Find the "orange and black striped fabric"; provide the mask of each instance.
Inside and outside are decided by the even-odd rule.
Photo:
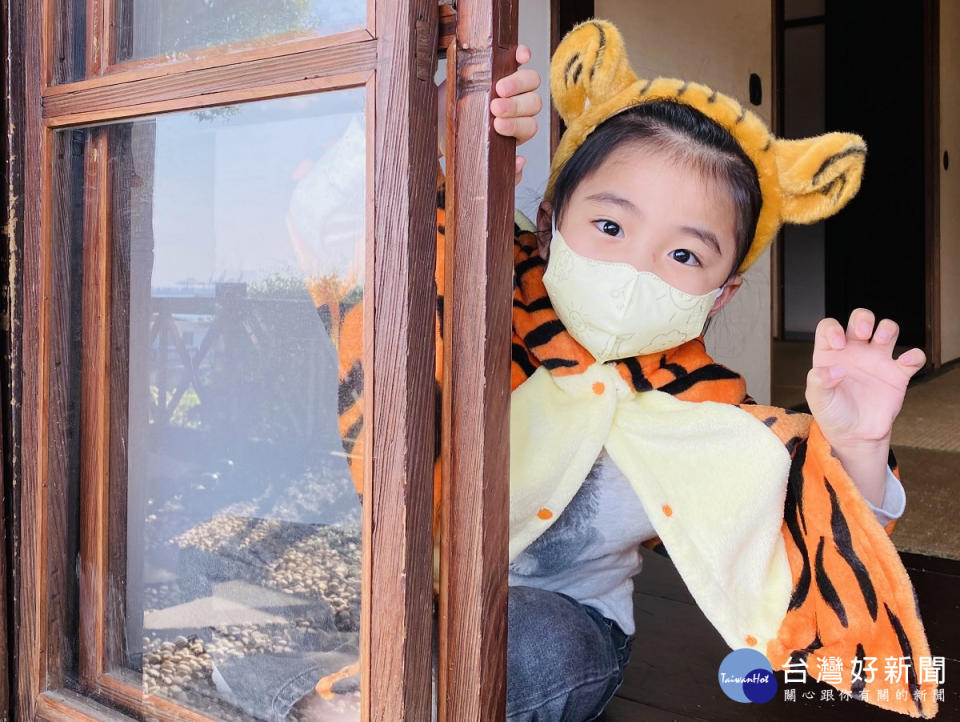
[[[783,442],[791,458],[782,530],[793,582],[792,596],[777,636],[765,652],[776,670],[803,664],[811,678],[840,659],[844,669],[838,682],[823,677],[839,691],[884,708],[917,717],[932,717],[936,712],[935,683],[920,677],[920,659],[931,655],[910,580],[889,537],[897,521],[881,527],[810,415],[756,403],[746,392],[744,377],[709,358],[702,336],[673,349],[613,362],[621,376],[637,393],[654,388],[686,401],[709,401],[733,404],[762,421]],[[541,280],[547,263],[539,256],[535,235],[515,228],[511,391],[517,388],[541,365],[557,376],[582,373],[595,359],[569,335],[557,317]],[[361,305],[344,306],[313,296],[340,353],[340,428],[357,491],[362,494],[363,423],[360,408],[363,387],[360,352]],[[444,209],[442,175],[438,182],[436,369],[439,407],[442,340]],[[905,659],[901,682],[887,681],[883,667],[889,658]],[[438,532],[440,485],[439,443],[435,468],[434,533]],[[851,674],[851,660],[865,660],[869,671],[871,658],[875,658],[875,673]],[[892,451],[888,462],[897,477],[901,476]],[[652,548],[661,542],[655,538],[644,544]],[[883,688],[888,689],[888,699],[879,699]]]

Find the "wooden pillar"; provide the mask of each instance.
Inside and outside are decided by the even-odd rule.
[[[515,143],[495,133],[489,108],[496,80],[516,69],[517,0],[460,0],[457,9],[456,41],[448,48],[448,102],[453,108],[448,128],[446,245],[444,256],[444,379],[442,539],[439,618],[440,664],[438,679],[438,719],[444,722],[500,722],[505,718],[506,674],[509,475],[509,421]]]

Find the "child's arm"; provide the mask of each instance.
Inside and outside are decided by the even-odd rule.
[[[893,422],[902,405],[909,379],[925,364],[925,355],[920,348],[912,348],[894,360],[891,355],[900,328],[890,319],[882,319],[874,331],[874,313],[859,307],[851,313],[846,331],[832,318],[823,319],[817,326],[812,366],[807,378],[806,398],[812,414],[833,452],[872,508],[883,508],[889,483],[890,442]]]

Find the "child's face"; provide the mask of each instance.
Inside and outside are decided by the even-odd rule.
[[[662,155],[632,144],[619,147],[575,189],[564,209],[559,229],[570,248],[581,255],[599,260],[629,263],[639,271],[651,271],[673,286],[691,294],[700,295],[719,287],[726,281],[735,260],[735,213],[732,199],[718,184],[702,179],[687,166],[680,166]]]

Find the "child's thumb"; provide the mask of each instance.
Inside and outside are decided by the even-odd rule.
[[[818,402],[825,403],[832,395],[832,391],[846,375],[846,371],[843,366],[835,365],[833,366],[821,366],[811,368],[807,376],[807,391],[808,403],[812,401],[816,406]],[[812,394],[813,399],[809,398]]]

